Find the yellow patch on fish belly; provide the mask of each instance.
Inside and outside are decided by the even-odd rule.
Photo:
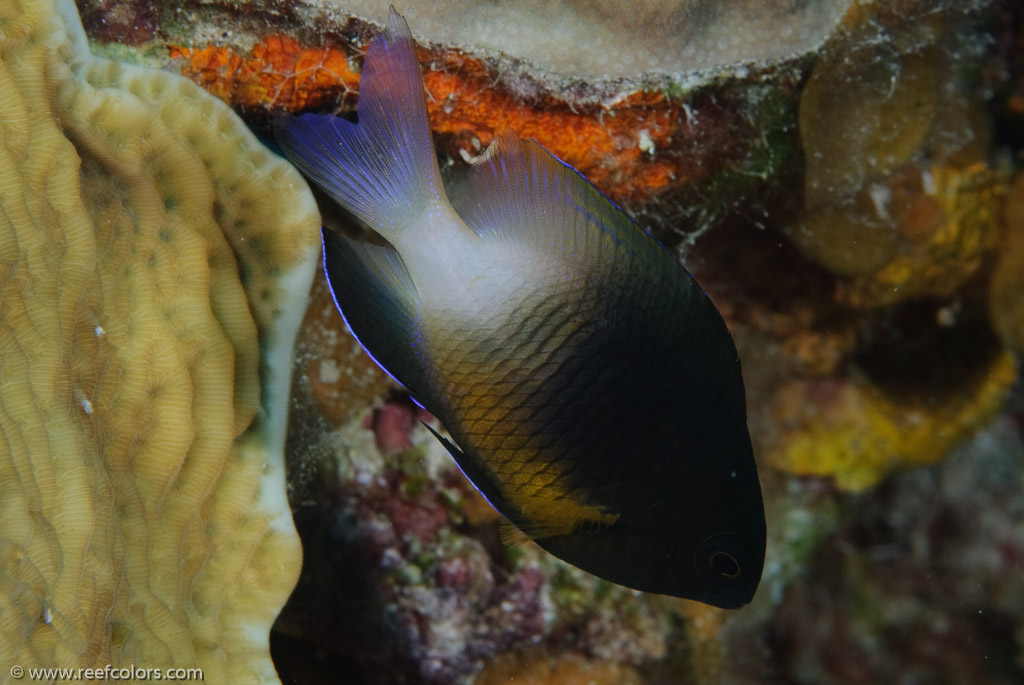
[[[449,377],[459,377],[456,387],[472,389],[451,397],[459,418],[451,423],[457,434],[478,447],[484,465],[490,472],[503,497],[517,512],[516,522],[530,538],[546,538],[609,527],[621,516],[600,505],[586,502],[586,495],[572,490],[563,477],[565,466],[552,458],[549,450],[537,446],[539,426],[529,419],[532,403],[526,399],[538,393],[539,379],[493,381],[500,375],[492,364],[474,364],[464,360],[458,371],[449,371]]]
[[[535,494],[519,493],[511,494],[508,498],[511,504],[519,510],[527,521],[523,524],[524,532],[532,538],[536,539],[552,537],[590,530],[597,530],[609,527],[619,519],[620,514],[610,512],[601,506],[585,504],[571,493],[566,492],[560,496],[552,498],[549,491],[555,488],[544,488],[542,492]]]

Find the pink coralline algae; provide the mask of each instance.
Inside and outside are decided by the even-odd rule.
[[[409,449],[413,446],[411,436],[412,430],[418,423],[432,421],[433,417],[427,412],[413,404],[407,397],[389,400],[382,406],[374,409],[367,415],[362,424],[364,428],[373,431],[377,448],[383,455],[394,455]]]

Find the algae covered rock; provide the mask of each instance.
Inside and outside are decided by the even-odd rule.
[[[800,99],[800,133],[805,155],[804,216],[787,234],[807,256],[839,275],[860,277],[849,299],[858,306],[870,306],[915,297],[953,294],[979,267],[984,254],[995,246],[999,230],[999,210],[1002,188],[998,173],[986,165],[988,127],[979,95],[964,71],[981,69],[982,45],[965,33],[952,12],[936,12],[930,3],[922,3],[903,14],[881,7],[861,11],[851,26],[833,38],[813,69]]]

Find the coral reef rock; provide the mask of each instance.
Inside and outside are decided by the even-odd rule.
[[[516,59],[527,61],[551,72],[590,79],[638,78],[653,73],[681,74],[755,62],[777,60],[805,53],[819,46],[841,20],[850,0],[812,0],[803,3],[792,0],[645,0],[624,6],[614,0],[600,0],[585,3],[536,0],[511,4],[483,4],[469,0],[445,0],[441,2],[405,3],[401,8],[418,40],[455,46],[483,54],[498,52]],[[325,2],[325,6],[371,19],[387,16],[387,0],[358,0],[354,2]]]

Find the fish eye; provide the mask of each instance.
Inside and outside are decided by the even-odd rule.
[[[745,580],[745,568],[749,567],[752,556],[749,545],[743,537],[730,533],[723,533],[707,539],[700,547],[697,554],[696,562],[700,575],[706,580],[712,583],[722,585],[733,585]]]
[[[711,552],[708,558],[708,564],[712,571],[720,576],[728,578],[738,578],[741,573],[741,568],[738,561],[731,555],[726,552],[720,550],[716,550]]]

